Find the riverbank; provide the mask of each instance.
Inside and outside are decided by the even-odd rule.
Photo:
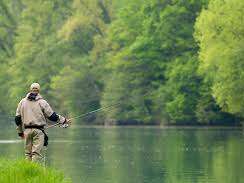
[[[159,121],[160,120],[150,121],[143,121],[130,119],[126,120],[122,120],[108,119],[104,121],[102,119],[101,121],[97,120],[98,121],[93,124],[109,126],[112,125],[124,126],[131,125],[135,126],[139,125],[146,126],[159,126],[163,125],[164,126],[240,126],[238,127],[243,126],[244,120],[244,119],[235,117],[237,118],[230,118],[232,119],[226,118],[226,119],[204,122],[200,122],[196,120],[194,121],[183,121],[179,122],[163,120]]]
[[[41,165],[24,160],[12,160],[0,159],[0,182],[3,183],[33,183],[31,182],[40,183],[71,183],[71,181],[65,178],[63,173],[59,172],[52,168],[46,167],[41,166]]]
[[[184,122],[180,123],[168,122],[159,123],[161,122],[152,122],[148,123],[140,121],[112,121],[114,122],[109,121],[107,122],[101,123],[99,123],[95,125],[114,126],[171,126],[175,127],[180,126],[189,126],[189,127],[193,126],[200,127],[233,127],[242,127],[244,124],[244,123],[240,121],[228,122],[220,122],[214,123],[208,122],[210,123],[191,122]]]

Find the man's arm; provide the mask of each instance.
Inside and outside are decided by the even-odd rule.
[[[42,102],[42,110],[47,117],[50,121],[57,122],[63,124],[67,122],[66,118],[60,115],[56,114],[56,112],[54,112],[48,103],[44,100]]]
[[[21,114],[22,100],[21,100],[18,105],[16,111],[15,120],[15,124],[16,122],[17,127],[16,129],[19,136],[23,138],[24,138],[23,128],[22,117],[21,119]]]
[[[54,122],[58,122],[62,124],[66,123],[67,122],[66,118],[62,116],[57,114],[56,114],[54,111],[50,117],[48,117],[49,120]]]

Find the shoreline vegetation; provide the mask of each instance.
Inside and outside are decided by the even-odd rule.
[[[47,167],[43,167],[42,165],[25,160],[21,159],[16,160],[2,159],[1,157],[0,162],[0,182],[3,183],[33,183],[31,182],[40,183],[71,183],[71,180],[64,177],[64,174],[59,171],[58,171],[53,168]]]
[[[134,124],[128,123],[127,124],[123,124],[107,125],[106,124],[103,126],[155,126],[172,127],[243,127],[243,123],[226,123],[220,124],[222,123],[217,124],[213,123],[214,124],[209,124],[195,123],[191,123],[179,124],[175,123],[175,124],[170,123],[166,124],[152,124],[138,123]]]
[[[95,126],[101,126],[112,127],[116,126],[120,127],[127,126],[133,126],[138,127],[142,126],[162,127],[244,127],[244,124],[242,123],[226,123],[220,124],[222,123],[216,124],[207,124],[195,123],[177,124],[168,123],[168,124],[144,123],[126,123],[112,124],[108,124],[104,123],[106,124],[80,124],[77,126],[88,126],[86,127]]]
[[[210,126],[208,127],[215,126],[238,126],[240,127],[244,125],[244,122],[239,119],[233,122],[228,122],[230,121],[224,122],[217,122],[219,123],[213,122],[206,123],[194,122],[184,122],[180,123],[172,122],[162,122],[146,123],[142,121],[128,120],[130,121],[113,121],[115,120],[107,121],[103,122],[105,123],[99,124],[99,123],[96,125],[113,126],[200,126]]]
[[[226,125],[232,122],[234,126],[244,120],[244,94],[243,90],[244,80],[244,48],[243,44],[244,40],[244,0],[225,1],[221,0],[193,0],[189,1],[177,0],[106,0],[102,1],[94,0],[53,0],[41,1],[19,0],[11,1],[3,0],[0,4],[0,15],[1,19],[0,32],[0,86],[0,113],[14,113],[17,103],[27,94],[30,83],[37,82],[41,84],[41,93],[49,102],[56,112],[72,116],[76,116],[102,108],[107,109],[78,120],[79,124],[126,124],[194,125]],[[106,108],[118,103],[116,107]]]

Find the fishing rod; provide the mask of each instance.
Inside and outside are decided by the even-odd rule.
[[[82,118],[94,113],[107,109],[112,108],[116,106],[121,105],[121,102],[119,102],[112,105],[103,107],[102,107],[92,111],[85,113],[82,114],[71,118],[67,120],[70,121],[74,119],[81,118]],[[47,129],[58,126],[65,128],[66,128],[70,125],[66,124],[63,124],[63,125],[60,123],[56,123],[52,125],[51,125],[45,128]],[[152,94],[154,92],[150,91],[145,94],[141,96],[144,97]],[[122,98],[121,99],[122,101]]]
[[[99,108],[95,110],[85,113],[82,114],[68,119],[68,121],[70,121],[78,118],[82,118],[94,113],[96,113],[106,109],[112,108],[121,104],[122,103],[115,103],[115,104],[108,106]],[[60,125],[61,127],[66,128],[68,127],[68,124],[63,124],[63,125],[60,123],[56,123],[52,125],[50,125],[47,127],[45,128],[47,129],[58,126]]]

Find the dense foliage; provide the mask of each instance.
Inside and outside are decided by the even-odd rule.
[[[200,123],[204,124],[233,123],[238,122],[238,117],[243,116],[243,76],[243,64],[241,47],[243,30],[242,29],[243,5],[241,1],[221,3],[221,0],[212,0],[208,6],[208,0],[193,0],[189,1],[177,0],[136,0],[132,2],[127,0],[75,0],[71,1],[59,0],[15,0],[10,2],[1,0],[0,7],[0,77],[1,90],[0,95],[0,113],[13,113],[17,103],[26,93],[31,82],[38,81],[42,87],[42,94],[47,98],[57,111],[63,112],[71,116],[77,115],[103,107],[108,109],[83,119],[87,123],[113,123],[132,124],[136,123],[157,124],[163,123],[190,124]],[[198,56],[199,48],[197,40],[200,46],[200,60]],[[194,36],[194,28],[196,22],[196,26],[195,41]],[[116,103],[116,107],[106,108]],[[236,15],[231,14],[234,10]]]
[[[210,82],[212,87],[212,93],[218,104],[222,109],[231,113],[239,115],[243,117],[244,115],[244,43],[244,1],[240,0],[234,0],[228,1],[216,0],[210,2],[208,9],[203,11],[197,21],[196,26],[196,37],[199,42],[200,48],[200,70]]]

